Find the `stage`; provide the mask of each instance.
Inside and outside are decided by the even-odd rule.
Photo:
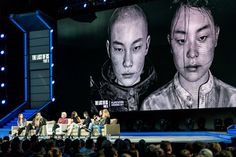
[[[176,143],[185,143],[197,141],[206,142],[208,143],[217,142],[231,143],[231,138],[235,138],[236,136],[236,135],[227,134],[227,132],[212,132],[202,131],[204,132],[197,131],[194,131],[190,132],[121,132],[119,136],[107,136],[108,139],[112,142],[114,142],[117,138],[124,139],[130,139],[132,143],[136,143],[140,141],[139,140],[143,139],[148,143],[159,143],[162,141],[168,141]],[[8,136],[9,130],[5,129],[0,129],[0,137]],[[44,139],[47,138],[51,138],[49,137],[39,137]],[[97,137],[91,137],[96,140]],[[84,137],[80,137],[84,139],[86,138]]]
[[[207,131],[201,132],[196,132],[192,131],[194,132],[121,132],[120,136],[111,136],[110,140],[113,142],[118,138],[125,139],[127,138],[131,140],[131,142],[136,143],[141,139],[143,139],[148,143],[159,143],[162,141],[168,141],[176,143],[184,143],[198,141],[211,143],[214,142],[218,142],[231,143],[231,139],[232,137],[236,137],[236,135],[230,135],[225,132],[205,132]]]

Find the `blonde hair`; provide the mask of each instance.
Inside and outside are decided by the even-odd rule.
[[[65,115],[63,116],[67,117],[67,113],[65,112],[61,112],[61,115]]]
[[[109,109],[103,109],[102,112],[102,117],[105,118],[110,118],[110,114],[108,110]]]

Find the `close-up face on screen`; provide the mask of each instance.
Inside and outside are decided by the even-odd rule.
[[[213,4],[207,1],[202,1],[192,4],[188,1],[183,3],[177,1],[173,4],[168,1],[161,0],[125,6],[104,11],[100,11],[83,15],[76,17],[61,19],[57,21],[57,34],[58,52],[56,61],[59,69],[57,76],[59,81],[57,95],[59,95],[58,102],[78,104],[78,108],[86,108],[90,109],[92,113],[98,113],[101,109],[106,108],[111,112],[135,112],[148,111],[194,109],[225,108],[236,107],[236,73],[234,72],[235,62],[234,44],[236,35],[235,26],[230,19],[236,12],[231,5],[223,11],[221,7],[229,3]]]

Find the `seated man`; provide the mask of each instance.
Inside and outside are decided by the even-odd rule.
[[[46,125],[46,119],[42,117],[40,112],[38,112],[32,122],[33,123],[28,124],[28,126],[26,128],[25,138],[27,138],[28,134],[30,130],[35,129],[36,131],[36,135],[40,135],[42,131],[42,126],[45,125]]]
[[[90,118],[88,113],[86,110],[83,114],[83,115],[85,118],[82,124],[80,126],[79,124],[78,131],[78,138],[80,138],[81,130],[83,128],[87,130],[88,130],[89,125],[91,122],[91,118]]]
[[[60,127],[59,124],[68,124],[67,113],[65,112],[61,112],[61,116],[58,120],[57,123],[54,124],[52,130],[52,135],[53,139],[56,133],[56,129]]]

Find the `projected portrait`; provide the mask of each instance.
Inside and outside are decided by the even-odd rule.
[[[142,102],[144,98],[152,92],[155,86],[156,82],[156,74],[154,68],[146,57],[149,49],[150,40],[151,40],[150,36],[148,33],[148,25],[146,17],[142,9],[137,5],[133,5],[116,9],[110,18],[108,26],[108,38],[106,44],[107,54],[109,58],[103,65],[101,70],[102,78],[99,82],[99,86],[93,86],[93,92],[92,97],[94,101],[95,99],[94,105],[95,109],[102,105],[101,104],[106,106],[106,102],[110,111],[138,111]],[[100,102],[95,100],[101,100]]]
[[[173,56],[173,60],[177,71],[172,81],[162,87],[147,97],[142,105],[141,110],[151,110],[174,109],[183,109],[206,108],[236,107],[236,88],[233,87],[225,83],[213,76],[209,69],[213,61],[215,49],[217,45],[220,29],[215,20],[214,10],[210,9],[210,5],[207,0],[185,1],[178,0],[172,5],[173,16],[169,35],[168,36],[168,40],[171,47],[171,52]]]

